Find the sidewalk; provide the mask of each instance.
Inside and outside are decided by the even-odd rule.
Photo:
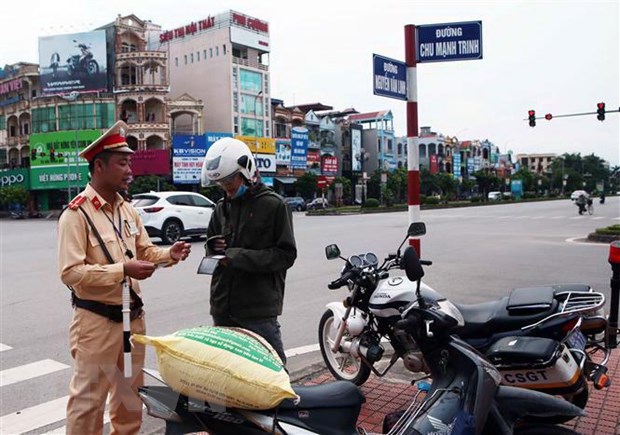
[[[620,376],[620,348],[612,351],[608,365],[612,386],[602,390],[595,390],[589,382],[589,398],[586,410],[587,415],[576,419],[564,425],[584,435],[609,435],[620,434],[620,378],[614,377],[617,372]],[[417,391],[417,387],[411,386],[405,377],[403,368],[403,375],[388,378],[382,378],[372,375],[361,389],[366,398],[366,402],[363,406],[358,421],[358,425],[362,426],[367,432],[382,433],[383,418],[386,414],[407,408]],[[305,378],[300,379],[298,383],[305,385],[316,385],[330,382],[334,380],[326,368]],[[400,363],[396,363],[393,369],[394,371]],[[420,401],[424,395],[420,395]]]

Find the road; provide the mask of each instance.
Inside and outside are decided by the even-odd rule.
[[[557,283],[585,282],[608,295],[611,269],[607,261],[609,245],[578,242],[596,228],[620,223],[620,197],[610,197],[604,206],[596,203],[594,216],[579,216],[575,206],[568,200],[421,211],[421,216],[427,227],[427,234],[421,240],[422,257],[433,261],[433,266],[426,269],[425,282],[450,298],[463,303],[481,301],[502,296],[515,287]],[[0,380],[0,433],[62,433],[71,361],[68,353],[67,332],[71,316],[69,291],[59,282],[56,263],[56,220],[1,220],[0,289]],[[344,256],[374,251],[380,259],[396,249],[404,237],[408,222],[405,211],[381,214],[337,216],[307,216],[302,213],[294,213],[294,223],[299,252],[298,260],[288,274],[284,314],[281,318],[285,345],[290,356],[289,367],[293,371],[320,360],[317,343],[317,327],[326,303],[345,298],[346,289],[331,291],[325,285],[338,276],[343,261],[325,259],[324,246],[337,242]],[[202,255],[202,242],[194,242],[192,255],[187,261],[173,268],[160,270],[142,285],[148,314],[147,322],[149,335],[162,335],[187,327],[210,324],[208,300],[209,277],[195,274]],[[150,419],[145,422],[144,433],[155,431],[159,422]],[[156,367],[155,352],[149,349],[147,366]]]

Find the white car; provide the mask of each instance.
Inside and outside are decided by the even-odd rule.
[[[152,192],[133,195],[132,204],[140,215],[149,236],[161,238],[164,244],[171,244],[186,236],[190,236],[194,238],[206,235],[206,230],[210,220],[215,204],[204,196],[197,193],[177,191]]]
[[[493,201],[498,201],[502,199],[502,193],[498,191],[492,191],[488,193],[488,200]]]
[[[572,201],[576,200],[581,194],[585,195],[587,199],[589,196],[589,194],[584,190],[576,190],[572,192],[570,197]]]

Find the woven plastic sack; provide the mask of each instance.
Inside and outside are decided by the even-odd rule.
[[[197,327],[178,331],[173,334],[159,337],[152,337],[136,334],[131,337],[136,342],[154,346],[157,352],[159,371],[164,381],[175,391],[186,396],[229,407],[245,409],[269,409],[275,407],[284,399],[297,397],[290,384],[290,379],[274,349],[260,336],[246,329],[222,327]]]

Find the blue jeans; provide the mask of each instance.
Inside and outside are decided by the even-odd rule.
[[[286,358],[283,346],[280,329],[280,325],[276,317],[271,317],[255,319],[235,319],[228,317],[217,317],[213,316],[214,326],[235,327],[240,327],[254,332],[264,338],[277,352],[284,365],[286,364]]]

